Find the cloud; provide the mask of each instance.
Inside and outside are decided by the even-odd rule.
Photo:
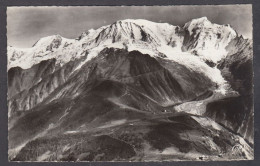
[[[8,45],[11,45],[19,47],[31,47],[39,38],[55,34],[59,34],[68,38],[77,38],[82,32],[92,28],[97,28],[114,22],[118,20],[127,19],[145,19],[156,22],[167,22],[174,25],[182,25],[191,19],[200,17],[207,16],[210,21],[220,24],[229,24],[241,34],[248,38],[252,38],[252,9],[251,5],[230,5],[214,6],[207,5],[205,6],[95,6],[63,7],[8,7],[7,12],[7,29]]]

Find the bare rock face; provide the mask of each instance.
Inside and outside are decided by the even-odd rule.
[[[43,61],[29,69],[25,70],[22,70],[24,69],[18,67],[12,68],[8,71],[8,88],[9,86],[8,94],[8,98],[12,98],[14,96],[18,93],[25,90],[29,89],[36,84],[40,82],[43,78],[52,73],[55,69],[55,59],[51,60],[45,61]]]

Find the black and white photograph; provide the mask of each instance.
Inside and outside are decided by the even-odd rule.
[[[208,161],[254,160],[253,54],[253,24],[252,5],[248,4],[234,5],[191,5],[147,6],[7,6],[7,68],[8,142],[8,160],[14,162],[87,162],[94,161],[117,162]]]

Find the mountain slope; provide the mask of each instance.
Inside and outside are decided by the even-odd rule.
[[[253,127],[254,122],[253,101],[253,54],[252,43],[251,41],[240,36],[232,40],[227,47],[228,53],[227,57],[220,62],[218,66],[226,80],[230,83],[231,87],[239,93],[239,96],[234,98],[229,98],[224,101],[217,101],[209,104],[207,111],[207,115],[213,118],[218,122],[223,124],[234,131],[237,132],[245,138],[253,145],[254,136]]]

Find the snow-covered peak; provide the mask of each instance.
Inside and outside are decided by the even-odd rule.
[[[129,43],[134,43],[147,44],[155,46],[159,46],[162,44],[168,43],[172,42],[173,38],[176,38],[177,34],[176,33],[176,26],[171,25],[167,23],[157,23],[145,20],[139,19],[135,20],[131,19],[127,19],[125,20],[120,20],[102,29],[99,34],[95,40],[95,41],[98,45],[105,43],[111,43],[120,42],[128,44]]]
[[[229,24],[225,25],[220,25],[210,22],[207,17],[200,17],[202,18],[193,19],[185,24],[184,27],[184,28],[188,30],[190,34],[191,35],[197,32],[206,31],[211,32],[230,33],[235,36],[236,36],[236,32]]]
[[[60,35],[52,35],[50,36],[44,37],[37,41],[33,46],[34,47],[40,47],[48,45],[54,41],[52,40],[60,40],[61,42],[62,38]]]
[[[174,26],[167,23],[161,23],[153,22],[148,20],[142,19],[126,19],[124,20],[120,20],[121,22],[130,23],[134,23],[140,26],[150,27],[161,26],[167,25]]]
[[[80,40],[86,37],[90,38],[91,37],[97,33],[98,33],[98,30],[90,29],[86,31],[81,34],[76,40]],[[102,28],[99,28],[100,32]]]
[[[237,35],[236,31],[229,25],[220,25],[213,23],[212,23],[205,17],[201,17],[203,18],[194,19],[184,25],[184,30],[188,31],[188,35],[185,40],[184,47],[183,45],[184,50],[189,51],[201,57],[202,59],[216,63],[226,56],[227,52],[225,48],[231,40],[235,38]]]
[[[185,24],[184,27],[184,28],[188,29],[189,33],[192,34],[192,30],[196,28],[201,28],[205,26],[211,26],[212,23],[209,21],[207,17],[200,17],[202,18],[193,19]]]
[[[196,23],[194,24],[200,24],[206,22],[210,22],[206,16],[204,16],[202,17],[193,19],[185,24],[194,23],[192,24]]]
[[[42,38],[35,43],[32,48],[21,48],[9,47],[7,48],[8,60],[8,69],[12,68],[13,67],[20,67],[24,69],[28,69],[34,65],[39,63],[44,60],[55,58],[56,59],[60,59],[59,63],[63,63],[67,62],[67,58],[66,54],[62,56],[61,55],[66,52],[67,52],[67,49],[69,46],[74,44],[76,40],[72,39],[68,39],[60,36],[61,35],[51,35],[53,36],[49,36]]]
[[[50,50],[59,48],[61,46],[65,46],[74,42],[74,39],[68,39],[63,37],[59,35],[54,35],[50,36],[44,37],[37,41],[33,46],[34,47],[40,48],[44,48],[45,50],[45,47],[47,51]]]

